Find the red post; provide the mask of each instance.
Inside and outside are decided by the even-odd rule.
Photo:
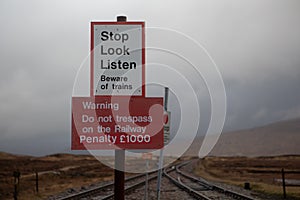
[[[115,150],[115,161],[114,180],[114,199],[117,200],[124,200],[125,193],[124,186],[125,175],[124,171],[125,155],[125,150]]]
[[[115,161],[114,180],[114,199],[117,200],[124,200],[125,198],[125,187],[124,183],[125,177],[124,169],[125,159],[125,150],[121,149],[119,150],[115,150]],[[120,22],[126,22],[127,18],[126,16],[117,16],[117,21]]]

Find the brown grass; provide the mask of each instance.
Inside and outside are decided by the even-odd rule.
[[[300,156],[280,156],[278,157],[260,157],[256,158],[236,157],[207,157],[203,159],[199,160],[197,167],[195,169],[195,173],[209,180],[227,183],[243,187],[245,182],[250,182],[251,186],[251,189],[257,191],[278,196],[282,196],[282,185],[274,180],[281,178],[281,169],[283,168],[287,171],[300,171]],[[300,187],[287,187],[287,193],[289,197],[293,198],[300,199]],[[286,174],[286,179],[293,179],[300,180],[300,174]]]
[[[113,177],[113,170],[105,166],[93,157],[86,155],[77,155],[77,156],[65,154],[59,154],[40,158],[25,156],[15,156],[3,153],[1,153],[0,162],[0,199],[13,199],[14,183],[13,171],[20,171],[21,174],[19,186],[19,192],[18,199],[22,200],[33,199],[44,199],[51,195],[59,193],[71,188],[79,188],[84,185],[87,186],[94,183],[100,182],[104,180],[111,180]],[[37,194],[35,190],[35,171],[39,171],[39,193]]]

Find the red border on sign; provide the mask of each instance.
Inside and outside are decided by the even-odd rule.
[[[91,22],[91,35],[90,54],[90,94],[91,98],[93,96],[109,97],[112,95],[94,95],[94,51],[93,53],[94,47],[94,25],[141,25],[142,27],[142,95],[133,95],[131,96],[140,97],[145,97],[145,92],[146,94],[145,87],[145,22],[136,22],[132,21],[134,22]],[[120,95],[121,96],[127,96],[125,95]],[[118,96],[118,95],[114,95],[114,96]]]

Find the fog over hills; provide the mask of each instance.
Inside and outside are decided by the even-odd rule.
[[[211,118],[214,112],[226,109],[225,132],[261,126],[268,123],[300,117],[300,25],[300,0],[257,0],[235,1],[203,0],[185,1],[181,0],[163,1],[159,0],[145,1],[136,0],[96,1],[36,1],[0,0],[0,7],[0,45],[0,151],[15,154],[42,156],[57,153],[66,153],[81,154],[87,152],[70,151],[71,140],[72,96],[90,95],[90,71],[91,21],[115,22],[118,15],[126,15],[128,22],[141,21],[145,22],[145,73],[146,97],[164,97],[164,86],[170,89],[168,108],[171,113],[171,134],[176,134],[176,130],[180,127],[179,140],[170,153],[175,155],[188,139],[193,140],[196,132],[190,128],[194,122],[200,122],[197,138],[204,135]],[[294,138],[296,134],[276,128],[270,139],[270,132],[258,134],[256,130],[239,132],[223,135],[214,152],[221,154],[274,154],[293,153],[298,143]],[[194,142],[197,156],[202,141],[198,140]],[[200,113],[200,120],[190,115]],[[223,99],[216,106],[213,102]],[[218,99],[217,94],[224,94]],[[185,121],[186,127],[180,126]],[[223,120],[212,120],[217,123]],[[165,12],[157,12],[158,8]],[[215,84],[222,80],[223,84]]]
[[[300,154],[300,118],[290,120],[286,121],[282,121],[274,123],[260,127],[244,130],[230,132],[222,134],[219,139],[217,143],[212,150],[209,155],[216,156],[268,156],[281,155]],[[189,153],[194,152],[196,148],[193,147]]]
[[[261,156],[293,155],[300,155],[300,117],[295,119],[288,120],[274,123],[260,127],[249,129],[230,132],[222,133],[217,143],[209,154],[209,156],[246,156],[250,157]],[[204,137],[198,137],[193,143],[189,150],[184,154],[190,156],[198,156],[198,151]],[[15,155],[0,152],[0,157],[10,159],[15,158]],[[84,151],[75,152],[67,151],[68,153],[77,154],[88,154]],[[178,149],[174,149],[173,155],[177,154]],[[183,140],[182,142],[188,142]]]

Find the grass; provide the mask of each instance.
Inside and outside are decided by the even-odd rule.
[[[265,195],[274,197],[274,199],[281,199],[283,191],[282,186],[278,183],[274,182],[274,178],[281,179],[281,175],[280,172],[282,167],[289,171],[300,171],[300,156],[280,156],[278,157],[263,157],[257,158],[235,157],[209,157],[199,160],[196,168],[195,169],[195,173],[204,178],[208,180],[226,183],[229,184],[241,187],[243,187],[245,182],[250,182],[251,186],[251,190],[261,193]],[[287,194],[289,198],[287,199],[300,199],[300,187],[286,187]],[[300,174],[286,174],[286,179],[296,179],[300,180]],[[272,171],[273,172],[279,172],[277,173],[268,173]]]
[[[113,170],[102,164],[97,160],[91,156],[83,156],[63,155],[59,154],[56,155],[39,158],[25,156],[25,157],[20,156],[16,157],[8,156],[9,157],[2,156],[0,159],[0,199],[13,199],[14,184],[13,171],[19,170],[21,173],[18,198],[19,200],[44,199],[50,196],[67,190],[71,188],[79,188],[83,185],[87,186],[93,184],[108,180],[112,180],[113,176]],[[35,170],[39,171],[39,194],[35,190]]]

